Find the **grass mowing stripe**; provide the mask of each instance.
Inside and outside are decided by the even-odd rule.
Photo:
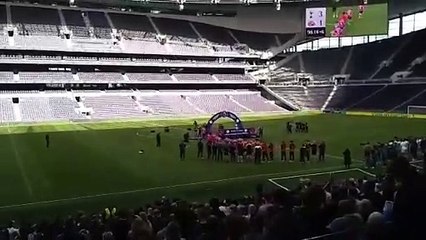
[[[278,173],[269,173],[252,175],[237,177],[228,178],[216,180],[204,181],[187,183],[164,186],[154,187],[143,189],[139,189],[126,191],[106,193],[76,197],[59,199],[42,201],[19,204],[0,206],[0,210],[14,208],[25,207],[39,205],[45,205],[62,202],[76,201],[81,200],[91,199],[104,197],[122,195],[131,194],[144,192],[157,190],[161,190],[199,185],[234,181],[251,179],[255,178],[268,177],[285,174],[287,173],[280,172]],[[342,168],[339,166],[330,166],[332,167],[308,169],[290,172],[300,174],[307,173],[303,175],[303,176],[310,172],[314,171],[327,170],[336,170]]]
[[[26,185],[27,192],[30,197],[33,197],[33,189],[32,189],[30,181],[27,175],[24,167],[22,161],[19,151],[18,152],[14,138],[15,137],[11,134],[10,133],[9,138],[10,142],[13,149],[14,154],[15,158],[17,164],[21,175],[24,181],[25,187]],[[7,128],[8,132],[10,132],[9,128]]]

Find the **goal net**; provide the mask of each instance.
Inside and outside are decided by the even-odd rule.
[[[409,105],[408,107],[407,105],[407,114],[410,115],[426,115],[426,105],[424,106],[413,105]]]

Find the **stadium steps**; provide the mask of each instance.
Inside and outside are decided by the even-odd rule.
[[[300,71],[303,72],[305,72],[305,65],[303,59],[302,54],[298,54],[298,58],[300,67]]]
[[[13,103],[12,105],[13,109],[14,117],[16,121],[20,122],[22,121],[22,117],[20,108],[19,103]]]
[[[301,110],[301,107],[290,101],[282,97],[278,94],[265,85],[261,84],[260,87],[268,94],[272,97],[279,101],[280,102],[287,107],[285,108],[293,111],[300,110]]]
[[[58,10],[59,17],[61,24],[62,27],[66,27],[67,23],[66,25],[66,21],[62,11],[62,8],[59,7]]]
[[[192,22],[189,22],[189,24],[193,31],[195,32],[199,39],[203,39],[202,35],[200,33],[193,24]]]
[[[150,23],[155,30],[157,35],[160,35],[161,33],[159,29],[150,16],[147,16],[148,19]]]
[[[426,93],[426,89],[422,89],[424,90],[420,92],[409,99],[398,105],[391,109],[392,110],[386,111],[388,112],[392,112],[411,102],[417,98],[421,96],[425,93]]]
[[[107,12],[105,10],[104,14],[107,21],[111,29],[115,29],[115,27],[112,20]]]
[[[236,37],[231,30],[227,30],[228,33],[236,43],[241,44],[241,43]]]
[[[11,7],[9,6],[11,5],[10,2],[6,2],[6,13],[7,23],[8,25],[12,25],[13,24],[12,21]]]
[[[346,73],[348,66],[349,63],[352,57],[354,49],[354,46],[351,46],[349,52],[343,65],[340,71],[340,74],[346,74]]]
[[[368,78],[369,80],[373,79],[378,75],[389,65],[389,66],[391,65],[393,60],[413,39],[413,35],[409,35],[411,36],[403,42],[389,57],[389,58],[385,60],[373,74]],[[386,64],[383,64],[384,63]]]
[[[198,107],[193,103],[189,100],[189,97],[187,97],[186,96],[185,101],[197,111],[200,113],[206,114],[207,112],[203,110]]]
[[[337,85],[334,85],[333,89],[330,93],[328,97],[324,103],[320,110],[323,111],[326,109],[329,103],[333,97],[338,88]]]
[[[229,99],[237,105],[246,110],[249,112],[254,112],[254,111],[240,103],[231,96],[229,96]]]

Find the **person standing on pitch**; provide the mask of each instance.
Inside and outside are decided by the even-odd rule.
[[[274,147],[273,143],[270,143],[268,147],[269,153],[269,160],[272,161],[274,160]]]
[[[261,160],[262,150],[262,148],[258,141],[255,146],[254,149],[254,163],[256,164],[260,164]]]
[[[343,152],[344,162],[345,168],[349,169],[351,165],[352,161],[351,157],[351,153],[349,149],[348,148]]]
[[[295,149],[296,147],[293,141],[290,141],[289,148],[289,158],[290,162],[294,161],[295,155]]]
[[[281,161],[285,161],[283,162],[287,161],[286,145],[286,142],[284,141],[283,140],[280,146],[281,150]]]
[[[49,148],[50,144],[50,138],[49,134],[46,134],[45,137],[46,148]]]
[[[319,155],[318,159],[321,163],[322,160],[322,163],[325,159],[325,154],[326,146],[324,141],[322,141],[320,145],[318,147],[319,151]]]
[[[204,145],[201,139],[200,139],[197,144],[197,151],[198,149],[197,154],[197,158],[199,158],[203,159],[203,151]]]
[[[186,145],[184,141],[182,141],[179,145],[180,156],[180,160],[182,161],[185,160],[186,152]]]
[[[156,147],[161,147],[161,139],[160,132],[156,134]]]

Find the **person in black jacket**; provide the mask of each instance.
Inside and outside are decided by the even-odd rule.
[[[351,153],[349,149],[347,148],[343,153],[344,162],[345,168],[349,169],[351,165],[352,161],[351,157]]]
[[[161,138],[160,133],[157,133],[156,136],[156,147],[161,147]]]
[[[197,158],[202,158],[202,160],[204,156],[203,155],[204,145],[202,141],[203,140],[199,140],[197,144]]]

